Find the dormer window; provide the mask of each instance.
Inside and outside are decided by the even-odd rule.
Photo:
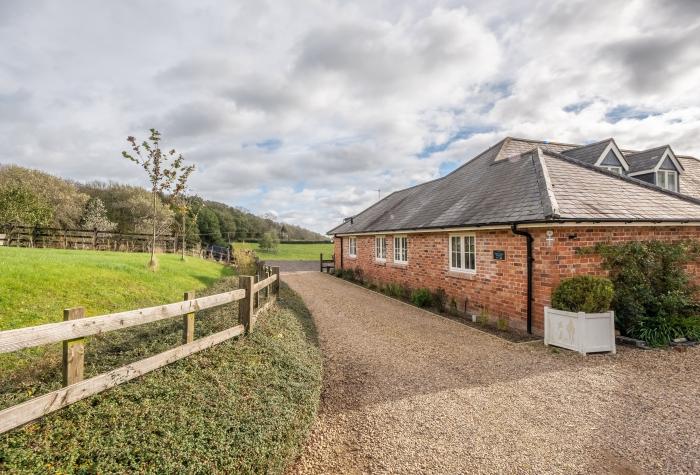
[[[657,186],[659,186],[670,191],[678,192],[678,175],[676,171],[672,170],[658,170],[656,173],[656,180]]]
[[[618,166],[603,166],[599,167],[602,168],[619,175],[622,175],[622,167]]]

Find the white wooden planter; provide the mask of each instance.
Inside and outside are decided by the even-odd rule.
[[[545,307],[545,345],[552,345],[576,351],[583,354],[595,352],[616,352],[615,341],[614,312],[599,313],[569,312]]]

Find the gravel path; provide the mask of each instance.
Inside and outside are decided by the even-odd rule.
[[[617,355],[583,357],[564,350],[555,353],[540,342],[514,345],[447,319],[441,318],[321,273],[287,274],[283,280],[302,296],[314,316],[324,354],[324,386],[320,414],[303,454],[289,473],[608,473],[615,474],[700,473],[700,349],[685,352],[620,349]]]

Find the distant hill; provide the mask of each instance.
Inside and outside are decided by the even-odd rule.
[[[68,229],[89,229],[112,230],[124,233],[150,233],[150,218],[153,213],[152,195],[144,188],[111,182],[98,182],[82,183],[58,177],[41,171],[13,165],[0,165],[0,225],[11,223]],[[204,197],[189,196],[185,222],[187,241],[192,244],[196,243],[224,245],[229,242],[258,239],[266,232],[274,233],[282,240],[317,241],[328,237],[301,227],[277,221],[270,216],[260,217],[247,210],[208,200]],[[160,234],[181,234],[183,216],[182,209],[174,206],[166,196],[160,196],[157,205],[158,230]]]

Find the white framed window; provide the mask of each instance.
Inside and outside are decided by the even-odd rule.
[[[460,272],[476,272],[476,260],[475,235],[451,235],[449,241],[449,248],[450,270]]]
[[[406,264],[408,261],[408,241],[406,236],[394,236],[394,263]]]
[[[620,175],[622,175],[622,167],[618,166],[601,166],[601,168],[602,168],[617,174]]]
[[[386,237],[382,236],[377,236],[375,239],[375,259],[378,261],[386,261],[386,252],[387,248]]]
[[[678,191],[678,183],[677,172],[673,170],[658,170],[656,173],[657,185],[665,189],[676,192]]]
[[[350,257],[357,257],[357,240],[354,236],[349,238],[348,248],[348,252]]]

